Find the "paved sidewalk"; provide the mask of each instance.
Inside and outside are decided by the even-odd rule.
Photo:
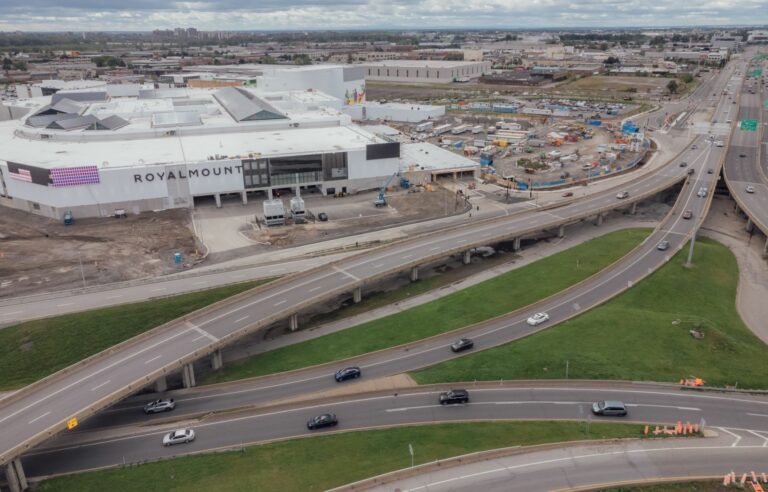
[[[587,241],[595,237],[619,230],[635,227],[656,227],[657,221],[650,219],[623,217],[617,217],[609,220],[600,227],[596,227],[590,222],[586,222],[566,228],[565,238],[549,242],[541,241],[523,250],[520,256],[509,262],[495,266],[453,283],[411,298],[365,312],[357,315],[256,343],[247,345],[241,344],[233,346],[224,351],[226,361],[237,360],[336,332],[391,315],[441,298],[479,283]]]
[[[768,260],[762,257],[762,248],[765,238],[757,232],[753,238],[745,230],[746,221],[736,214],[731,200],[717,199],[713,201],[711,210],[701,229],[702,234],[720,242],[729,248],[736,258],[739,269],[739,280],[736,303],[739,314],[749,329],[763,341],[768,344],[768,282]]]

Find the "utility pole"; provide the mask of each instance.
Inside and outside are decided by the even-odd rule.
[[[696,237],[697,229],[695,229],[691,238],[690,243],[689,253],[687,258],[686,267],[690,268],[694,250],[695,239]]]

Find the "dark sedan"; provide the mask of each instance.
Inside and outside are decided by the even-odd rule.
[[[330,427],[338,425],[338,420],[335,414],[328,413],[317,416],[307,422],[307,427],[309,430],[313,430],[326,427]]]
[[[469,403],[469,395],[467,390],[461,389],[454,389],[440,394],[439,400],[441,405]]]
[[[451,345],[451,350],[456,353],[473,348],[474,343],[471,339],[467,338],[462,338],[457,341]]]
[[[350,367],[338,370],[335,374],[334,377],[337,382],[345,381],[346,380],[359,378],[361,375],[361,369],[358,367]]]

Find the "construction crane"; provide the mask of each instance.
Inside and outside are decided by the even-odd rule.
[[[400,173],[395,173],[390,177],[386,182],[381,188],[377,197],[373,202],[376,207],[383,207],[387,205],[387,201],[385,195],[387,188],[395,177]]]

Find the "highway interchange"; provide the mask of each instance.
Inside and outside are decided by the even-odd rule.
[[[131,344],[0,403],[0,455],[5,462],[16,455],[19,443],[37,444],[56,431],[73,415],[86,417],[151,382],[154,377],[204,355],[244,333],[291,314],[297,307],[324,300],[386,275],[450,254],[587,218],[628,203],[617,199],[614,191],[579,200],[560,207],[475,223],[408,240],[338,261],[280,281],[168,326],[157,333]],[[304,421],[315,414],[334,410],[341,418],[340,430],[386,425],[452,420],[531,418],[585,419],[587,402],[605,398],[620,399],[637,406],[631,408],[633,420],[660,422],[705,418],[710,425],[768,432],[768,399],[753,397],[717,397],[666,390],[654,391],[569,387],[557,389],[506,388],[474,390],[471,405],[443,409],[436,404],[436,391],[378,396],[284,409],[197,424],[198,439],[183,450],[168,450],[158,446],[160,430],[72,445],[74,433],[62,436],[25,455],[23,461],[29,475],[34,476],[116,464],[305,434]],[[682,190],[671,213],[642,245],[615,264],[586,281],[526,309],[449,334],[342,362],[261,378],[240,391],[228,387],[206,389],[187,400],[179,395],[178,417],[269,402],[333,388],[332,369],[351,363],[362,366],[366,379],[392,375],[457,357],[446,346],[460,335],[474,338],[476,350],[502,344],[568,319],[615,296],[659,267],[683,246],[705,216],[726,151],[701,134],[661,171],[623,187],[634,201],[678,182]],[[90,431],[137,423],[141,417],[132,399],[92,417],[84,427]],[[716,104],[714,119],[724,119],[732,104],[721,94],[731,70],[724,70],[716,85],[698,90],[699,107]],[[551,321],[534,329],[524,322],[535,311],[548,311]],[[662,240],[670,241],[670,250],[658,251],[655,245]],[[695,220],[682,220],[681,214],[690,209]],[[706,198],[695,195],[702,186],[708,189]]]

